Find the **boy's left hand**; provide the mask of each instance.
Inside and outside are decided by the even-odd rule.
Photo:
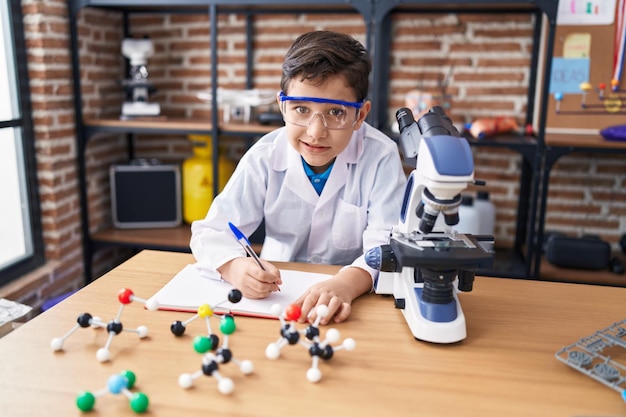
[[[371,287],[371,277],[369,273],[361,268],[351,267],[342,269],[339,273],[325,281],[313,285],[293,303],[301,307],[302,314],[299,320],[301,323],[307,321],[312,322],[316,319],[315,308],[319,305],[326,305],[330,313],[319,322],[324,326],[332,321],[336,323],[341,322],[347,319],[351,312],[351,304],[354,299],[360,295],[367,292]]]

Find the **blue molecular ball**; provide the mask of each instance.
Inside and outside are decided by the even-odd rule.
[[[119,394],[123,389],[127,388],[128,380],[124,376],[120,375],[113,375],[108,379],[107,386],[109,391],[114,394]]]

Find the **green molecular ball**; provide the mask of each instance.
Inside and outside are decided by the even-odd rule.
[[[83,391],[77,396],[76,403],[77,407],[82,411],[88,411],[92,410],[95,404],[96,397],[92,393],[87,391]]]
[[[220,321],[220,329],[223,334],[228,335],[233,334],[236,329],[235,321],[232,315],[223,315]]]
[[[133,394],[130,399],[130,406],[132,410],[136,413],[142,413],[146,411],[149,405],[149,398],[143,393],[139,392]]]
[[[204,353],[209,351],[213,349],[213,344],[211,339],[203,336],[196,336],[193,341],[193,345],[196,352],[200,353]]]
[[[127,387],[128,389],[132,389],[136,381],[136,376],[132,371],[126,370],[121,372],[121,374],[127,381]]]

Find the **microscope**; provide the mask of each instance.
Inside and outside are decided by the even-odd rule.
[[[126,38],[122,41],[121,51],[123,55],[129,59],[130,68],[129,75],[129,79],[123,81],[126,93],[126,99],[122,107],[122,118],[146,116],[158,116],[160,113],[160,105],[157,103],[151,103],[148,101],[149,95],[156,90],[148,81],[147,59],[154,54],[154,46],[151,40],[146,38],[142,39]]]
[[[483,181],[475,181],[473,158],[469,144],[459,133],[441,107],[435,105],[416,122],[409,108],[401,108],[396,114],[400,132],[399,145],[406,160],[415,161],[415,168],[408,177],[399,222],[392,230],[388,244],[373,248],[366,253],[367,265],[380,271],[374,286],[376,294],[393,294],[396,308],[400,308],[415,339],[436,343],[456,343],[466,338],[466,324],[464,315],[457,295],[459,291],[467,292],[472,290],[476,269],[493,266],[493,253],[485,248],[481,243],[493,243],[493,237],[457,233],[453,228],[459,221],[458,209],[461,202],[461,193],[469,184],[484,185]],[[444,231],[432,231],[439,214],[443,216],[446,224]]]

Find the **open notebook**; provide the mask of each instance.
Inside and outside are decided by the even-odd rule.
[[[151,298],[156,300],[159,304],[159,309],[189,312],[196,312],[200,305],[207,304],[211,306],[216,313],[225,313],[229,312],[233,314],[267,318],[276,318],[271,309],[274,304],[280,304],[283,309],[293,302],[313,284],[328,279],[332,275],[288,270],[281,270],[282,283],[280,292],[275,292],[264,299],[248,299],[244,297],[236,304],[228,301],[228,294],[234,287],[221,279],[218,272],[199,268],[193,264],[189,264],[177,274]]]

